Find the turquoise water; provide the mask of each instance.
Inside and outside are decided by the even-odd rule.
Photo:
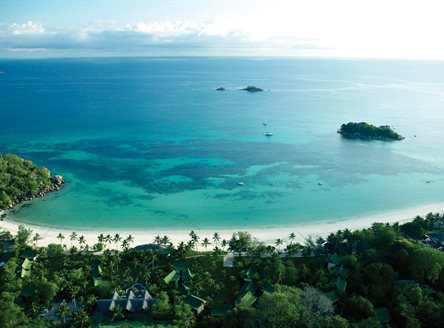
[[[362,60],[219,58],[115,58],[111,59],[79,59],[0,61],[0,70],[6,73],[0,76],[0,152],[15,152],[64,176],[67,182],[61,191],[16,208],[10,218],[17,221],[64,228],[107,228],[174,229],[273,227],[334,220],[377,213],[443,201],[444,177],[444,62]],[[407,138],[401,142],[361,141],[344,140],[335,132],[341,124],[350,121],[365,121],[375,124],[389,124]],[[254,85],[268,90],[261,93],[249,93],[237,90],[247,85]],[[219,85],[227,89],[223,92],[214,91]],[[263,136],[267,130],[274,132],[272,137]]]

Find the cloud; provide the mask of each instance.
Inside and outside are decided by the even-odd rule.
[[[30,21],[27,22],[22,24],[20,24],[14,23],[9,26],[8,27],[8,31],[13,35],[35,34],[41,34],[45,32],[45,30],[42,24]]]
[[[0,24],[0,55],[7,56],[8,53],[16,55],[18,51],[29,53],[35,52],[40,56],[46,51],[48,55],[56,55],[63,54],[72,55],[89,53],[93,55],[109,54],[124,55],[233,55],[255,55],[265,53],[275,54],[276,49],[292,51],[316,51],[321,48],[316,40],[292,38],[260,39],[252,37],[251,33],[239,28],[232,27],[229,22],[222,20],[218,20],[211,22],[171,21],[152,22],[148,23],[140,22],[131,25],[119,26],[98,22],[77,30],[70,29],[60,30],[44,28],[42,24],[30,21],[23,24]]]

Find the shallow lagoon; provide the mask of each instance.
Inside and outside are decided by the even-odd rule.
[[[16,209],[10,218],[18,221],[67,228],[222,228],[273,227],[367,215],[442,201],[444,162],[443,134],[444,118],[444,62],[298,59],[135,58],[131,59],[101,59],[0,61],[0,69],[7,74],[0,77],[1,121],[0,151],[17,153],[64,176],[68,182],[61,191]],[[390,124],[407,139],[397,142],[343,140],[336,132],[342,122],[367,121],[374,124]],[[270,91],[250,93],[237,90],[245,85],[256,85]],[[214,91],[219,86],[227,87],[225,92]],[[268,129],[274,133],[272,137],[263,136]]]

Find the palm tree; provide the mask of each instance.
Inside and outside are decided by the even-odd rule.
[[[115,234],[114,239],[113,237],[113,241],[117,249],[118,249],[118,245],[122,239],[122,238],[119,234]]]
[[[60,303],[57,310],[56,309],[56,313],[59,318],[62,317],[63,319],[63,323],[66,324],[66,316],[70,314],[71,311],[69,307],[66,303],[65,301],[64,301]]]
[[[206,251],[207,251],[207,248],[209,244],[211,244],[208,238],[204,237],[206,238],[203,239],[202,246],[204,246]]]
[[[34,245],[35,246],[38,241],[42,239],[42,237],[37,233],[33,236],[33,240],[32,238]]]
[[[290,243],[291,245],[296,237],[295,233],[291,232],[293,233],[290,233],[289,237]]]
[[[113,239],[110,234],[107,234],[104,238],[105,243],[108,243],[109,244],[108,247],[109,248]]]
[[[124,317],[124,313],[123,308],[119,305],[117,304],[113,309],[112,321],[118,321],[123,319]]]
[[[306,239],[305,240],[305,244],[302,251],[304,257],[305,256],[311,256],[314,252],[316,248],[315,243],[312,238],[311,236]]]
[[[158,235],[156,235],[154,239],[154,243],[160,245],[162,240],[162,238]]]
[[[162,244],[165,245],[169,244],[170,243],[170,239],[169,237],[165,235],[161,240]]]
[[[218,256],[221,255],[221,249],[217,246],[215,246],[213,250],[214,251],[214,255]]]
[[[217,244],[220,240],[220,236],[216,231],[213,235],[213,238],[212,238],[215,243],[215,244],[217,248]]]
[[[129,234],[128,239],[130,243],[134,242],[134,238],[131,234],[130,236]]]
[[[196,248],[196,252],[198,249],[198,241],[200,238],[199,236],[192,231],[193,232],[193,236],[192,234],[191,238]]]
[[[70,237],[71,245],[72,247],[73,245],[73,241],[77,240],[78,235],[77,234],[76,232],[72,232],[69,237]]]
[[[279,247],[279,246],[283,244],[283,241],[282,240],[278,238],[277,240],[276,238],[275,245],[276,245],[278,249],[278,254],[280,250]]]
[[[89,324],[89,316],[87,312],[82,308],[81,307],[78,311],[73,313],[72,319],[72,323],[77,327],[84,328],[82,327],[87,327]]]
[[[83,246],[86,242],[85,237],[82,235],[80,235],[78,239],[80,246],[81,250],[82,248],[82,244]]]
[[[228,242],[224,239],[223,238],[221,245],[223,250],[225,250],[225,248],[228,244]]]
[[[127,238],[128,244],[128,248],[130,244],[134,242],[134,237],[131,235],[130,234]]]
[[[99,243],[103,243],[104,242],[104,238],[105,238],[103,234],[100,234],[97,238]]]
[[[186,243],[188,244],[186,244],[190,251],[193,247],[194,249],[194,242],[191,240]]]
[[[193,230],[191,231],[190,231],[189,235],[191,238],[192,241],[196,235],[196,234]]]
[[[123,250],[126,251],[128,249],[129,243],[127,239],[125,239],[122,241],[122,245],[121,245]]]
[[[64,238],[65,240],[65,236],[61,233],[59,233],[57,237],[58,240],[59,238],[61,245]]]

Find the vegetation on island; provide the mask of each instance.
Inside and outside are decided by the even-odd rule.
[[[444,260],[443,245],[444,215],[430,214],[401,225],[374,223],[371,228],[353,231],[343,230],[315,240],[308,238],[304,245],[294,242],[295,233],[290,233],[287,240],[277,239],[274,245],[267,245],[251,236],[248,232],[237,232],[228,240],[222,240],[217,232],[211,237],[200,236],[191,230],[189,242],[173,246],[168,236],[156,236],[154,243],[132,247],[133,237],[99,235],[94,245],[86,245],[84,236],[73,233],[68,236],[59,233],[59,243],[43,247],[35,247],[41,236],[22,226],[14,237],[7,231],[0,232],[0,309],[0,327],[155,327],[408,327],[440,327],[444,321]]]
[[[21,200],[40,193],[50,187],[51,183],[51,178],[49,170],[42,167],[38,167],[29,160],[25,160],[15,155],[9,154],[0,154],[0,209],[4,209]]]
[[[241,90],[249,92],[259,92],[264,91],[264,90],[258,87],[254,86],[248,86],[242,89]]]
[[[359,139],[367,139],[390,140],[400,140],[404,139],[403,137],[393,130],[390,126],[384,125],[378,127],[364,122],[357,123],[353,122],[348,122],[350,123],[340,125],[342,126],[337,132],[346,138]]]

